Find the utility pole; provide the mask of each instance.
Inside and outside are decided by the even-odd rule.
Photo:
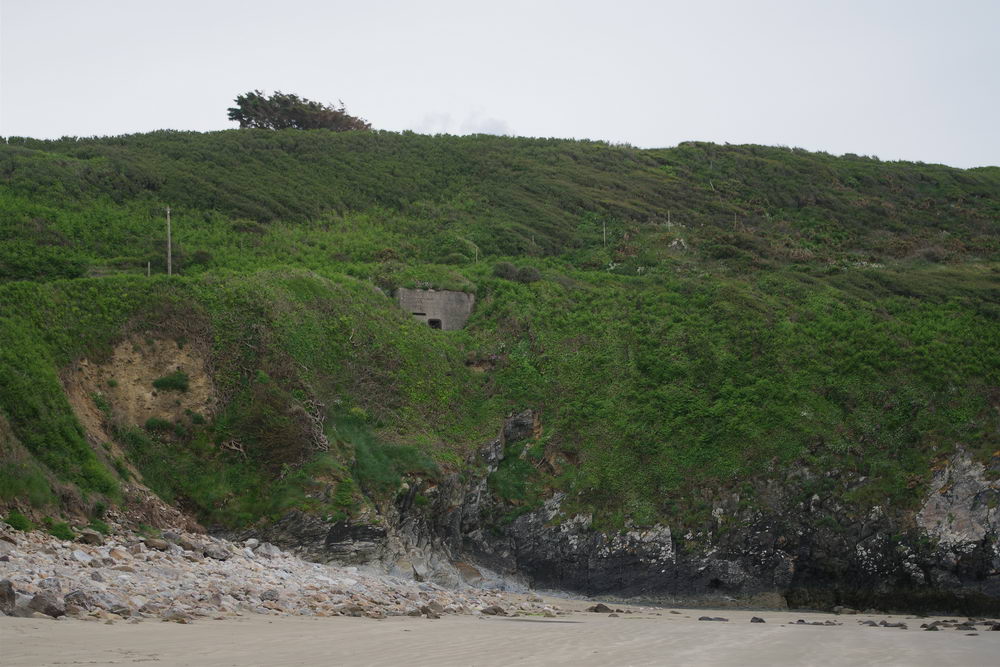
[[[607,242],[606,225],[606,220],[602,220],[602,224],[603,244],[606,249]]]
[[[149,261],[147,261],[147,277],[150,277],[151,273],[151,262]]]
[[[166,218],[167,240],[167,270],[168,276],[172,274],[172,250],[171,231],[170,208],[168,205],[166,208]]]

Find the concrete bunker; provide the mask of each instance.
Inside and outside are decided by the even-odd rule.
[[[402,308],[418,319],[434,329],[447,330],[458,330],[464,326],[473,309],[475,299],[474,295],[461,291],[422,289],[399,288],[396,293],[397,301]]]

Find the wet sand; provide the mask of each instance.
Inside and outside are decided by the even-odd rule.
[[[0,618],[0,665],[132,665],[136,664],[237,666],[260,665],[576,665],[818,665],[983,666],[1000,664],[1000,632],[979,632],[976,637],[951,629],[928,633],[918,628],[923,619],[882,616],[840,616],[794,612],[764,612],[685,610],[673,615],[667,610],[644,610],[614,618],[603,614],[577,613],[557,618],[448,616],[438,620],[402,617],[379,620],[346,617],[324,618],[249,616],[218,621],[205,619],[186,625],[148,620],[138,624]],[[907,621],[909,630],[859,626],[857,620]],[[810,621],[836,620],[844,625],[827,627],[789,625],[800,618]],[[729,623],[697,621],[699,615],[727,617]],[[766,619],[765,625],[748,623],[753,614]]]

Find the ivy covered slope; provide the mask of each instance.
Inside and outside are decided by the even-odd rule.
[[[933,467],[960,448],[985,461],[1000,447],[1000,167],[965,170],[777,148],[690,143],[659,151],[575,141],[354,132],[241,130],[206,134],[167,132],[109,138],[44,141],[10,138],[0,155],[0,503],[41,516],[140,504],[135,480],[209,525],[239,527],[300,508],[332,519],[365,514],[368,504],[392,497],[405,476],[457,471],[510,413],[530,408],[541,415],[541,431],[523,455],[507,457],[490,484],[511,510],[500,522],[536,505],[555,488],[606,525],[697,525],[708,518],[713,496],[736,490],[750,504],[762,482],[785,479],[796,494],[832,493],[860,512],[878,503],[906,512],[924,496]],[[432,331],[399,310],[389,293],[398,286],[430,286],[475,292],[477,306],[465,330]],[[172,207],[175,276],[165,277],[164,209]]]

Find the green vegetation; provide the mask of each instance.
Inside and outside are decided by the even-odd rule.
[[[104,521],[100,519],[92,519],[88,527],[102,534],[106,535],[110,534],[110,526]]]
[[[174,430],[174,424],[167,420],[161,418],[153,417],[146,420],[144,427],[147,431],[154,432],[168,432]]]
[[[14,529],[20,531],[29,531],[34,529],[32,522],[24,515],[20,512],[15,510],[11,510],[3,521]]]
[[[343,104],[339,107],[326,105],[301,98],[293,94],[285,94],[278,91],[266,98],[260,89],[238,96],[235,101],[237,106],[227,110],[229,120],[238,121],[241,128],[254,128],[278,130],[283,129],[326,129],[336,131],[365,130],[370,129],[370,125],[362,119],[347,114]]]
[[[1000,168],[962,169],[775,148],[687,143],[671,149],[643,150],[591,142],[485,137],[427,137],[406,133],[243,130],[205,134],[175,132],[52,141],[10,138],[0,152],[0,289],[0,426],[9,425],[11,446],[0,454],[32,475],[0,475],[0,500],[31,496],[33,505],[54,503],[56,482],[114,503],[129,466],[88,444],[60,383],[60,372],[82,357],[100,362],[125,340],[168,340],[206,350],[219,403],[212,413],[126,424],[95,394],[111,433],[147,485],[211,525],[240,526],[300,509],[334,519],[355,516],[369,497],[391,498],[406,478],[435,479],[494,437],[505,415],[528,408],[541,412],[546,436],[508,455],[489,486],[513,508],[503,521],[539,503],[553,487],[607,524],[700,521],[712,494],[739,490],[747,498],[757,481],[788,478],[789,470],[836,471],[827,492],[861,509],[875,502],[908,508],[921,497],[932,464],[960,446],[983,459],[999,447],[996,405],[1000,371]],[[386,294],[398,286],[458,289],[476,293],[476,311],[463,331],[434,332],[401,312]],[[163,276],[162,211],[168,203],[173,211],[175,277]],[[192,379],[179,372],[157,379],[157,390],[184,392]],[[845,472],[867,479],[849,490],[836,485]]]
[[[189,387],[189,378],[187,374],[181,371],[176,371],[159,378],[153,381],[153,386],[157,389],[168,391],[187,392]]]
[[[49,517],[45,517],[43,522],[47,531],[52,535],[60,540],[71,541],[76,538],[76,532],[65,522],[56,521]]]

